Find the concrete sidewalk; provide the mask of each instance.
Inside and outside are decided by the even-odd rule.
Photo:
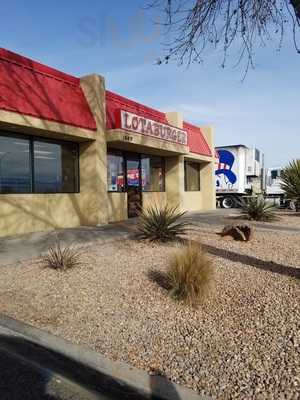
[[[102,243],[102,244],[116,240],[126,239],[134,235],[135,229],[135,224],[136,220],[131,220],[123,223],[110,224],[96,227],[83,227],[64,229],[48,232],[41,232],[5,238],[0,238],[0,265],[12,264],[21,261],[39,257],[43,254],[55,243],[58,237],[62,245],[77,245],[75,246],[86,245],[98,241]]]

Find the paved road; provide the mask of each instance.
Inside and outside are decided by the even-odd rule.
[[[0,325],[0,400],[109,400],[110,398],[100,393],[95,392],[58,373],[55,363],[61,362],[57,354],[54,361],[54,355],[37,346],[32,345],[14,332]],[[64,359],[63,363],[66,374],[68,370],[68,364]]]
[[[193,391],[175,384],[161,376],[153,376],[126,364],[108,359],[85,346],[77,345],[39,329],[0,314],[0,400],[7,400],[151,400],[210,400],[208,396],[200,396]]]

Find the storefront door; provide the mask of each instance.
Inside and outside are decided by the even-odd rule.
[[[126,158],[126,186],[128,206],[128,218],[139,216],[138,215],[142,205],[141,180],[141,161],[139,155],[127,154],[125,160]]]

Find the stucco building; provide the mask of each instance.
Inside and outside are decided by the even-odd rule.
[[[0,48],[0,236],[11,235],[85,225],[93,226],[126,219],[136,215],[140,206],[146,206],[152,203],[176,205],[187,211],[215,209],[214,161],[213,154],[213,133],[211,127],[198,127],[185,122],[179,113],[158,111],[106,90],[104,77],[97,75],[91,75],[79,79]]]

